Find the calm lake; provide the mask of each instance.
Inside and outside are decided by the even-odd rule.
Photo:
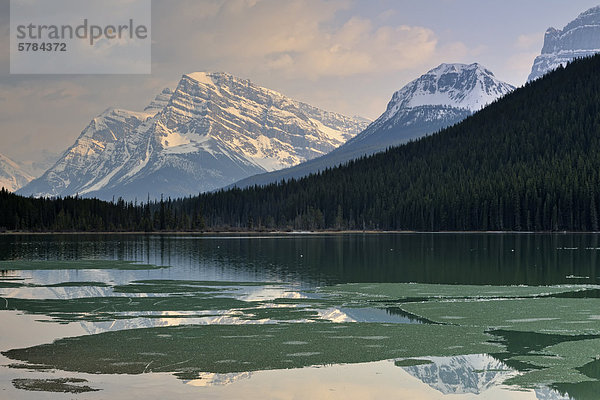
[[[389,397],[419,399],[598,399],[600,382],[600,235],[592,234],[387,234],[160,235],[0,235],[0,399],[118,399],[141,398],[287,399],[296,398],[361,399]]]

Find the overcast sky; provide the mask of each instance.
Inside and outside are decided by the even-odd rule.
[[[375,119],[381,114],[394,91],[442,62],[482,63],[500,79],[520,87],[525,82],[535,57],[541,51],[544,32],[550,26],[561,28],[582,12],[599,4],[600,0],[493,0],[155,0],[152,7],[152,75],[134,75],[30,76],[9,74],[9,0],[0,0],[0,152],[19,161],[38,159],[46,152],[60,153],[70,146],[93,117],[112,106],[140,111],[164,87],[174,88],[182,74],[197,71],[223,71],[251,80],[257,84],[328,110]]]

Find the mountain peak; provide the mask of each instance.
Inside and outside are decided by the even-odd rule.
[[[225,74],[220,73],[198,72],[191,72],[193,73],[184,74],[182,78],[187,78],[195,81],[199,83],[202,83],[208,85],[214,85],[213,78],[211,77],[216,76],[221,76]]]
[[[593,55],[600,51],[600,6],[596,6],[582,13],[575,19],[569,23],[561,30],[552,27],[547,30],[545,34],[543,47],[540,55],[535,60],[528,81],[532,81],[557,68],[560,66],[564,66],[569,62],[574,59]]]
[[[494,74],[479,63],[464,64],[458,63],[441,63],[438,67],[434,68],[427,73],[430,74],[444,74],[456,72],[456,73],[464,71],[476,71],[476,70],[491,76],[494,76]]]
[[[322,110],[284,96],[277,92],[257,86],[248,80],[224,73],[194,72],[182,76],[175,90],[163,89],[142,113],[109,108],[93,120],[58,162],[41,177],[22,189],[20,193],[38,196],[78,194],[106,198],[118,195],[128,199],[150,197],[159,199],[162,193],[172,197],[185,196],[219,188],[251,175],[291,166],[327,153],[345,142],[367,126],[365,121]]]
[[[231,74],[223,72],[209,72],[201,71],[184,74],[180,83],[190,81],[203,87],[209,88],[209,90],[216,90],[223,87],[228,87],[228,89],[233,89],[237,92],[246,92],[248,89],[264,95],[280,98],[287,98],[286,96],[274,90],[257,85],[250,80],[249,79],[241,78]]]
[[[567,29],[573,26],[577,26],[586,25],[591,23],[596,24],[600,22],[600,5],[591,8],[583,12],[573,21],[566,26]]]
[[[442,64],[413,81],[394,94],[389,104],[386,113],[381,117],[385,120],[392,118],[402,109],[413,108],[423,106],[445,106],[465,109],[474,112],[514,89],[512,86],[497,79],[493,73],[480,64],[476,63],[468,64],[456,64]]]
[[[144,108],[144,112],[155,114],[164,108],[168,103],[174,91],[169,88],[164,88],[151,102],[149,105]]]
[[[184,74],[181,79],[188,79],[204,85],[210,86],[217,87],[226,83],[227,82],[238,82],[250,85],[254,85],[250,80],[237,77],[231,74],[223,72],[212,72],[201,71]]]
[[[477,62],[470,64],[444,63],[430,70],[395,93],[383,114],[363,131],[332,152],[323,156],[284,170],[248,178],[236,183],[238,187],[268,184],[286,179],[302,177],[368,154],[372,154],[423,136],[459,122],[481,108],[513,90],[512,86],[495,78],[493,73]]]

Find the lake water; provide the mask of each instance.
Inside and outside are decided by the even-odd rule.
[[[356,399],[392,397],[422,399],[597,399],[600,392],[600,235],[587,234],[312,234],[242,235],[0,235],[0,399],[59,398],[110,399],[142,398],[331,398]]]

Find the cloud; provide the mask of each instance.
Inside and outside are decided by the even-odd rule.
[[[437,40],[433,32],[425,28],[404,26],[393,27],[387,26],[374,29],[370,20],[354,18],[348,21],[338,30],[331,34],[324,34],[314,38],[314,42],[306,49],[297,49],[292,48],[284,52],[275,52],[265,55],[273,61],[267,65],[274,69],[278,69],[290,75],[303,76],[313,79],[326,76],[344,77],[353,75],[401,70],[422,64],[432,56],[436,48]]]
[[[224,69],[233,70],[242,64],[246,73],[271,71],[291,76],[313,79],[330,76],[350,76],[361,74],[400,70],[420,66],[432,57],[436,50],[437,39],[433,31],[424,27],[403,25],[397,26],[387,25],[381,26],[368,18],[350,17],[345,20],[339,16],[340,11],[348,9],[352,3],[341,0],[328,1],[314,0],[283,1],[277,0],[236,0],[232,1],[209,1],[208,12],[201,7],[205,13],[195,13],[200,5],[189,3],[184,16],[177,10],[166,10],[178,14],[166,16],[165,21],[177,20],[180,26],[194,25],[191,35],[182,29],[167,31],[162,25],[155,26],[155,38],[161,37],[163,44],[170,43],[168,51],[155,57],[159,64],[167,65],[174,60],[187,59],[190,64],[196,58],[197,64],[216,65]]]
[[[520,84],[521,82],[525,82],[531,70],[534,60],[540,53],[544,38],[544,32],[534,32],[536,33],[522,34],[517,37],[512,44],[512,48],[516,50],[506,60],[503,66],[505,71],[514,77],[513,82]]]
[[[146,104],[165,86],[174,87],[174,82],[168,82],[158,79],[141,76],[104,77],[80,76],[64,76],[56,77],[42,76],[36,77],[24,76],[7,83],[0,83],[0,142],[2,146],[0,151],[18,160],[39,159],[45,150],[55,153],[61,152],[71,145],[90,120],[108,107],[117,107],[141,111]]]
[[[94,116],[112,106],[140,111],[165,85],[173,88],[182,74],[194,71],[222,71],[231,73],[327,110],[376,118],[382,113],[393,92],[441,62],[480,62],[479,55],[491,50],[477,45],[479,40],[472,41],[443,31],[437,32],[403,17],[405,13],[401,5],[388,3],[378,11],[377,4],[349,0],[152,0],[152,76],[42,76],[8,75],[8,48],[0,58],[0,64],[7,65],[0,74],[0,141],[3,145],[1,150],[18,159],[34,157],[43,149],[61,151],[71,144]],[[4,16],[0,12],[0,34],[7,33],[7,23],[1,24]],[[0,0],[0,10],[8,1]],[[0,40],[0,50],[8,43]]]
[[[509,57],[506,61],[505,66],[505,70],[512,73],[516,77],[514,81],[520,83],[526,81],[529,74],[535,58],[539,55],[539,51],[537,52],[520,52],[513,55]]]
[[[0,77],[8,72],[9,68],[10,56],[10,28],[9,24],[0,25]]]
[[[13,157],[20,159],[26,158],[42,149],[46,149],[55,152],[63,150],[65,142],[70,141],[84,126],[85,117],[81,118],[77,115],[72,115],[73,106],[81,101],[85,91],[81,86],[68,82],[62,82],[55,84],[46,83],[41,85],[33,81],[27,84],[22,82],[17,85],[0,85],[0,118],[2,125],[0,132],[0,141],[3,147],[2,152],[7,152]],[[72,121],[78,123],[76,128],[71,126]]]
[[[39,86],[32,82],[29,84],[22,84],[18,86],[0,86],[0,106],[3,111],[11,109],[9,113],[3,117],[8,118],[15,118],[18,120],[26,119],[25,115],[31,111],[29,105],[32,101],[41,100],[48,103],[48,107],[58,108],[70,105],[72,101],[76,101],[84,92],[81,86],[68,82],[64,82],[54,85],[46,84]],[[12,101],[17,98],[21,101]]]
[[[461,42],[453,42],[444,45],[438,50],[439,58],[443,59],[446,63],[455,62],[459,62],[469,56],[470,51],[467,45]]]
[[[535,47],[537,50],[541,49],[543,43],[544,37],[544,32],[535,32],[537,33],[525,34],[519,35],[514,43],[514,47],[521,50],[530,50]]]
[[[387,9],[379,14],[378,17],[381,20],[387,20],[397,15],[397,10],[393,9]]]

